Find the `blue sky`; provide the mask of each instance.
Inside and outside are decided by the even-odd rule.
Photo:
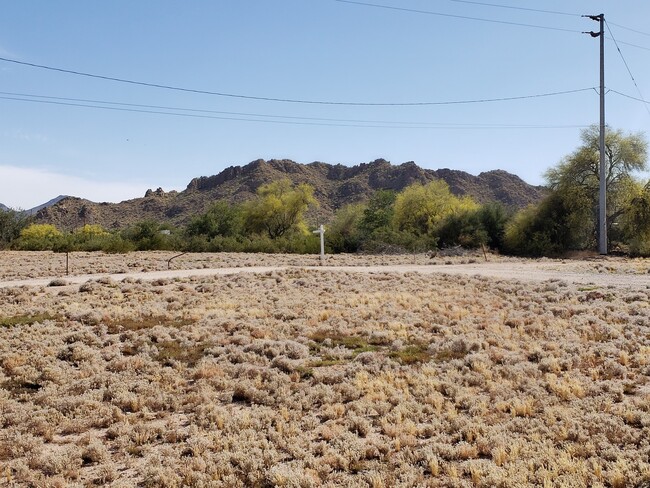
[[[318,161],[353,165],[383,157],[396,165],[411,160],[428,169],[453,168],[476,174],[493,169],[505,169],[536,185],[543,182],[543,173],[579,145],[580,127],[598,122],[598,66],[598,41],[579,32],[598,29],[598,24],[586,18],[526,10],[522,8],[577,14],[604,14],[643,97],[650,98],[650,1],[638,0],[613,3],[603,0],[545,1],[369,0],[365,3],[445,14],[435,15],[328,0],[196,0],[189,2],[154,0],[97,2],[62,0],[25,0],[4,3],[0,24],[0,58],[133,81],[245,96],[310,101],[404,104],[519,97],[578,90],[569,94],[495,102],[439,105],[382,106],[294,103],[199,94],[110,81],[0,61],[0,203],[25,209],[64,193],[101,201],[118,201],[143,195],[147,188],[183,189],[193,177],[216,174],[230,165],[242,165],[256,159],[287,158],[303,163]],[[650,132],[650,108],[619,94],[641,97],[611,38],[606,41],[607,124],[629,132]],[[111,110],[65,105],[61,103],[111,107]],[[166,114],[113,110],[117,108],[161,112]],[[537,25],[544,29],[497,22]],[[458,17],[471,17],[496,21],[488,22]]]

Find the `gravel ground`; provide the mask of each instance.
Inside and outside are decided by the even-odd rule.
[[[0,257],[0,287],[29,286],[45,286],[58,279],[59,284],[78,284],[106,275],[118,281],[128,278],[148,280],[194,276],[226,275],[240,272],[257,273],[293,268],[299,268],[370,273],[439,273],[533,282],[560,280],[576,285],[645,289],[650,287],[650,260],[615,257],[600,257],[588,259],[562,260],[539,259],[529,260],[492,255],[486,259],[476,254],[457,256],[439,256],[432,259],[423,254],[386,256],[356,255],[329,255],[321,266],[317,257],[306,255],[219,253],[179,255],[167,252],[141,252],[124,255],[109,255],[102,253],[70,253],[70,275],[65,275],[65,255],[46,252],[1,252]]]

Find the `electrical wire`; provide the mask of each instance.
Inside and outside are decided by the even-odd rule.
[[[506,25],[557,31],[581,34],[581,31],[563,28],[555,27],[501,20],[467,16],[424,10],[413,9],[372,3],[353,0],[332,0],[337,2],[375,8],[385,9],[413,13],[422,14],[452,18],[492,23]]]
[[[43,96],[39,95],[28,95],[12,94],[1,92],[0,100],[5,100],[47,104],[51,105],[77,107],[125,112],[220,120],[296,125],[359,128],[398,129],[571,129],[588,127],[588,125],[542,125],[510,124],[468,124],[446,123],[416,122],[364,121],[360,121],[341,119],[326,119],[250,114],[256,117],[277,117],[303,119],[310,121],[275,120],[244,117],[209,115],[194,112],[202,112],[213,113],[212,111],[125,103]],[[192,113],[172,112],[168,110],[189,111]],[[113,104],[119,106],[96,105],[98,104]],[[39,97],[40,99],[24,97]]]
[[[608,23],[619,28],[633,32],[639,34],[650,37],[650,33],[638,30],[618,24],[613,22]]]
[[[605,24],[614,42],[618,52],[627,70],[627,71],[641,98],[645,103],[645,99],[639,87],[635,78],[632,73],[630,68],[615,38],[614,37],[610,27],[605,19]],[[646,103],[645,106],[647,112],[650,117],[650,108]]]
[[[156,83],[144,82],[100,75],[37,64],[0,57],[0,61],[3,61],[36,68],[80,76],[134,85],[150,87],[183,92],[233,98],[254,100],[306,104],[348,106],[428,106],[451,105],[470,104],[511,101],[547,97],[570,94],[592,90],[593,88],[585,88],[529,95],[492,98],[484,98],[468,100],[431,101],[409,102],[387,102],[383,103],[365,102],[341,102],[275,98],[225,93],[187,88]]]
[[[650,102],[644,99],[632,96],[613,89],[609,89],[608,91],[616,94],[626,98],[641,102],[647,105],[650,105]]]
[[[506,5],[475,1],[465,0],[447,0],[452,2],[459,3],[469,4],[499,8],[541,13],[558,15],[580,17],[581,15],[576,13],[572,13],[557,11],[538,9]]]
[[[650,47],[647,47],[636,44],[631,43],[622,41],[618,41],[618,44],[625,45],[648,51],[650,51]],[[612,37],[607,37],[607,39],[614,40],[614,38]]]

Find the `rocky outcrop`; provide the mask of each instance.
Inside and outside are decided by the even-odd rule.
[[[479,202],[498,201],[515,208],[538,202],[545,194],[545,188],[531,186],[515,175],[499,170],[486,172],[475,176],[462,171],[448,169],[430,170],[422,168],[412,161],[397,165],[382,159],[354,166],[334,165],[321,162],[301,164],[287,159],[266,161],[259,159],[243,166],[230,166],[216,175],[199,177],[191,180],[184,191],[148,190],[144,197],[113,204],[109,203],[98,203],[71,197],[66,198],[48,208],[39,211],[36,217],[37,221],[52,223],[63,229],[72,229],[87,223],[96,223],[110,229],[124,227],[135,222],[150,219],[177,225],[186,223],[194,216],[203,212],[215,201],[223,199],[235,203],[250,199],[261,185],[283,178],[289,178],[294,184],[307,183],[314,187],[319,207],[312,210],[309,216],[314,222],[325,222],[343,205],[365,200],[375,191],[381,189],[392,189],[398,191],[414,183],[425,184],[435,179],[441,179],[448,183],[453,194],[470,196]]]

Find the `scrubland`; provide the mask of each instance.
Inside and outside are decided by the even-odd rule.
[[[0,290],[0,485],[17,486],[271,487],[546,486],[650,486],[650,287],[626,288],[571,285],[560,278],[538,283],[433,274],[377,272],[362,273],[295,268],[265,273],[148,280],[99,278],[76,286],[56,279],[47,287],[7,287]],[[0,261],[0,274],[6,279],[59,274],[61,255],[17,254]],[[166,269],[166,253],[122,257],[88,256],[98,260],[83,271],[114,273],[122,269]],[[598,261],[571,265],[595,272],[647,272],[649,262]],[[213,256],[209,266],[260,265],[260,255]],[[275,256],[296,266],[312,265],[315,257]],[[381,263],[399,258],[367,257]],[[34,263],[21,262],[32,255]]]

